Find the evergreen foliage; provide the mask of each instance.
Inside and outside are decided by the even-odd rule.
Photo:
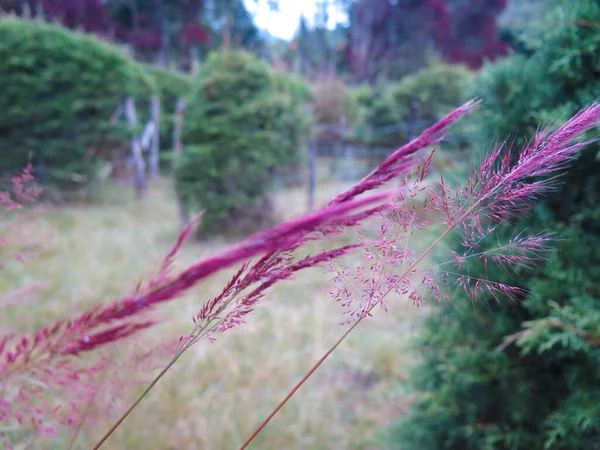
[[[245,234],[272,221],[271,212],[267,196],[267,190],[273,171],[279,166],[296,162],[301,156],[307,130],[307,120],[302,101],[306,91],[297,79],[276,73],[264,63],[248,53],[239,51],[224,51],[211,54],[204,66],[199,85],[192,95],[185,122],[183,135],[184,153],[177,172],[178,189],[184,202],[197,205],[205,211],[201,220],[203,233]]]
[[[104,153],[126,144],[128,132],[125,126],[111,125],[109,120],[127,94],[146,101],[155,89],[154,82],[139,65],[131,61],[119,49],[90,36],[67,30],[57,25],[12,18],[1,18],[0,23],[0,81],[2,87],[0,103],[0,173],[19,171],[31,160],[37,169],[36,177],[64,188],[85,185],[94,178]],[[140,124],[144,116],[140,114]]]
[[[491,449],[536,450],[598,449],[600,443],[600,167],[597,144],[586,149],[563,178],[564,183],[526,218],[519,221],[518,228],[529,227],[528,234],[550,229],[560,238],[549,261],[534,271],[516,269],[516,276],[487,270],[482,265],[470,274],[516,284],[530,293],[518,301],[488,299],[487,303],[474,305],[458,292],[450,305],[437,307],[425,323],[416,345],[423,357],[413,375],[416,400],[408,416],[392,427],[386,437],[389,448],[416,449]],[[471,92],[485,100],[479,123],[481,135],[499,142],[512,132],[516,146],[523,144],[525,136],[533,136],[540,121],[554,123],[595,101],[600,91],[600,3],[595,0],[557,1],[557,7],[533,25],[523,38],[532,53],[528,58],[520,53],[485,69]],[[514,226],[504,226],[503,236],[508,240],[514,233]]]
[[[395,105],[399,106],[402,119],[407,119],[410,114],[410,106],[412,102],[419,102],[420,116],[429,119],[437,119],[457,107],[464,98],[463,92],[471,75],[470,71],[465,66],[435,63],[414,74],[403,77],[399,83],[392,85],[389,94],[392,98]]]
[[[391,129],[401,125],[406,125],[412,121],[421,122],[415,131],[419,131],[426,127],[422,122],[427,121],[433,122],[443,116],[465,100],[464,90],[471,77],[471,72],[463,66],[446,64],[433,64],[428,67],[408,76],[403,77],[400,81],[382,84],[371,89],[363,87],[359,88],[352,97],[357,104],[359,126],[375,130],[380,129]],[[408,140],[409,133],[403,130],[383,134],[371,140],[374,146],[395,148]],[[417,111],[412,109],[417,103]]]

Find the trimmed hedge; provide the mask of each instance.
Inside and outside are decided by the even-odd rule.
[[[397,107],[399,116],[406,121],[410,115],[410,104],[415,101],[419,103],[420,117],[428,119],[437,119],[456,108],[464,99],[464,90],[472,74],[468,69],[460,65],[440,64],[434,64],[416,73],[406,76],[398,83],[390,86],[389,94]]]
[[[298,80],[274,72],[268,65],[246,52],[225,51],[211,54],[204,66],[198,88],[191,98],[187,113],[183,132],[184,152],[177,171],[178,190],[184,202],[196,205],[204,210],[201,227],[204,233],[245,234],[272,221],[267,192],[274,170],[280,166],[295,163],[301,158],[306,133],[307,118],[302,103],[304,92]]]
[[[423,69],[416,73],[403,77],[399,82],[392,82],[382,83],[374,87],[360,86],[352,89],[349,93],[351,107],[347,108],[359,128],[376,130],[389,129],[390,131],[371,138],[369,142],[372,146],[384,148],[394,148],[405,143],[409,136],[406,130],[393,131],[393,128],[407,125],[412,118],[412,103],[418,103],[417,122],[429,121],[433,122],[452,110],[466,100],[464,90],[472,76],[471,72],[463,66],[437,63]],[[426,124],[418,123],[417,132],[425,128]]]
[[[30,158],[38,169],[37,174],[42,180],[62,188],[81,186],[94,179],[98,162],[107,153],[124,144],[129,133],[124,122],[112,127],[108,122],[127,94],[146,102],[157,89],[153,80],[140,65],[131,60],[118,48],[88,35],[68,30],[57,25],[6,17],[0,20],[0,82],[2,89],[0,102],[0,173],[16,171],[25,166]],[[138,122],[142,125],[147,108],[140,102],[138,109]]]
[[[335,125],[341,125],[345,120],[348,124],[349,118],[349,112],[351,111],[350,98],[348,94],[349,88],[340,78],[323,82],[317,83],[312,86],[312,112],[315,123],[328,126]]]

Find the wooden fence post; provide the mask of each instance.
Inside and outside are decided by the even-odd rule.
[[[29,3],[30,2],[24,2],[22,8],[22,17],[25,19],[31,19],[32,13]]]
[[[131,150],[135,168],[135,186],[138,197],[145,196],[146,188],[145,164],[139,139],[137,135],[136,125],[137,125],[136,113],[134,99],[131,97],[127,97],[125,105],[125,112],[130,130],[132,131],[131,142]]]
[[[191,73],[194,75],[198,75],[200,72],[200,64],[198,48],[194,47],[190,49],[190,63]]]
[[[155,179],[159,177],[160,173],[159,164],[159,150],[160,128],[159,126],[160,122],[160,98],[156,95],[151,98],[151,119],[154,124],[154,128],[153,133],[150,150],[150,155],[149,159],[151,176]]]
[[[178,158],[181,156],[183,148],[182,146],[181,137],[182,130],[184,117],[186,108],[186,100],[183,98],[178,98],[176,105],[176,109],[174,121],[173,134],[173,166],[176,167]]]
[[[410,109],[410,113],[408,121],[408,127],[409,131],[408,136],[408,142],[412,141],[416,136],[416,126],[419,119],[420,107],[420,103],[416,100],[411,103]]]
[[[315,206],[316,188],[316,150],[317,152],[316,143],[316,138],[313,136],[311,139],[309,146],[309,172],[308,195],[308,212],[313,211]]]
[[[173,135],[173,160],[172,167],[174,171],[177,169],[179,161],[183,151],[183,147],[181,139],[181,135],[186,107],[186,100],[183,98],[178,98],[176,105],[176,111],[174,120]],[[177,194],[178,216],[180,227],[182,229],[186,227],[190,222],[190,217],[188,205],[186,203],[186,199],[182,198],[182,194],[178,190]]]
[[[36,5],[36,19],[41,20],[39,21],[44,21],[45,17],[42,0],[37,0]]]

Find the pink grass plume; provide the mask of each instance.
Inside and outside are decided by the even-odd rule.
[[[156,323],[146,315],[161,304],[177,299],[211,275],[239,264],[244,263],[224,288],[222,293],[204,303],[195,317],[194,329],[178,352],[204,337],[212,340],[214,333],[225,331],[244,322],[245,318],[264,298],[266,291],[275,284],[291,278],[303,270],[329,263],[365,245],[360,242],[301,257],[294,253],[306,245],[330,238],[371,218],[382,216],[393,207],[392,197],[397,196],[397,192],[383,192],[356,199],[359,195],[383,187],[386,183],[408,171],[413,164],[412,158],[421,150],[439,143],[443,134],[452,123],[472,110],[477,103],[468,102],[425,131],[417,138],[396,151],[368,176],[348,191],[341,194],[321,210],[258,233],[221,253],[198,262],[176,274],[171,274],[172,263],[193,229],[194,222],[183,231],[159,268],[158,273],[133,294],[104,306],[98,306],[71,320],[59,321],[28,336],[7,336],[0,341],[0,377],[18,373],[41,375],[36,369],[40,363],[50,369],[44,376],[61,383],[77,379],[94,378],[94,372],[100,368],[93,366],[79,370],[77,355],[106,347],[110,343],[121,342]],[[81,389],[86,389],[85,383],[80,383]]]
[[[479,251],[481,241],[493,233],[500,223],[506,223],[515,215],[524,213],[534,202],[539,194],[543,193],[553,186],[561,172],[566,169],[581,149],[592,141],[580,142],[581,135],[600,124],[600,105],[595,103],[581,111],[552,134],[546,130],[538,133],[532,142],[518,156],[516,164],[510,152],[504,153],[504,146],[497,146],[474,171],[466,186],[451,187],[441,179],[437,189],[424,190],[430,194],[419,205],[418,194],[425,191],[418,186],[424,176],[417,177],[416,186],[409,187],[400,195],[397,208],[383,219],[380,236],[371,240],[365,239],[365,265],[356,267],[354,272],[342,263],[331,267],[338,288],[332,290],[332,296],[340,302],[350,318],[343,322],[354,322],[308,371],[242,445],[239,450],[247,448],[277,413],[363,320],[377,307],[386,308],[385,297],[393,292],[411,300],[418,306],[423,299],[422,290],[428,290],[439,301],[451,301],[450,296],[442,291],[450,287],[450,274],[456,277],[455,287],[463,288],[468,297],[474,300],[484,295],[516,297],[527,295],[521,289],[493,281],[471,278],[468,271],[454,273],[441,266],[427,267],[426,256],[434,249],[454,230],[462,234],[463,254],[453,253],[448,263],[461,270],[470,259],[483,259],[485,263],[496,263],[506,268],[512,265],[530,267],[530,262],[543,259],[543,253],[548,250],[549,235],[522,236],[518,234],[506,244],[499,243],[496,249]],[[417,253],[409,247],[409,237],[416,231],[429,225],[431,219],[419,218],[424,213],[438,213],[443,230],[426,249]],[[364,180],[361,188],[356,186],[338,197],[333,202],[342,202],[371,188],[388,175],[380,167]],[[519,339],[521,334],[508,339]],[[396,161],[401,161],[405,158],[401,155]]]

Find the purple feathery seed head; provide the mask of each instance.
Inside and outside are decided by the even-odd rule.
[[[443,133],[450,125],[473,109],[477,103],[468,102],[425,131],[417,138],[396,151],[368,176],[351,189],[341,194],[321,210],[256,234],[220,254],[205,259],[190,266],[178,274],[171,274],[174,259],[191,233],[198,217],[183,231],[159,268],[158,273],[136,289],[135,293],[105,306],[98,306],[71,320],[59,321],[28,336],[5,336],[0,338],[0,377],[8,378],[14,373],[48,380],[49,385],[68,386],[74,393],[79,388],[89,396],[79,395],[75,407],[81,404],[81,399],[95,395],[96,390],[92,388],[103,368],[100,363],[81,369],[76,356],[125,339],[155,324],[156,320],[147,316],[157,305],[178,298],[201,281],[217,272],[245,262],[219,295],[205,302],[194,319],[195,327],[191,334],[181,340],[175,354],[204,336],[212,340],[212,334],[238,326],[264,297],[267,290],[275,284],[288,279],[303,270],[333,261],[364,245],[359,242],[302,256],[297,256],[296,251],[320,240],[328,239],[373,217],[378,217],[395,206],[390,191],[356,199],[360,194],[377,189],[410,169],[413,156],[420,150],[439,143]],[[19,405],[13,403],[11,409],[0,410],[0,420],[20,415],[18,408],[27,406],[27,401]],[[70,424],[77,421],[69,417]],[[253,265],[248,261],[257,258]],[[38,370],[41,363],[43,370]]]
[[[474,171],[464,186],[458,180],[452,184],[441,178],[437,185],[423,186],[423,174],[412,181],[408,175],[397,203],[380,220],[380,233],[374,238],[364,240],[366,264],[350,267],[341,263],[329,267],[335,287],[330,294],[345,308],[346,322],[358,320],[368,315],[377,304],[385,309],[388,297],[392,294],[410,298],[416,306],[422,302],[426,291],[438,301],[450,301],[452,289],[460,287],[473,301],[485,295],[498,299],[501,295],[515,298],[526,294],[520,289],[493,281],[469,276],[468,265],[473,261],[481,261],[487,266],[493,264],[506,271],[533,267],[534,263],[544,260],[552,239],[550,235],[517,233],[507,242],[499,242],[495,248],[481,247],[481,241],[495,232],[498,226],[530,208],[539,196],[556,184],[561,171],[566,169],[582,148],[594,141],[581,141],[582,135],[597,126],[600,121],[600,104],[595,103],[581,111],[553,132],[546,129],[538,132],[529,144],[516,155],[505,143],[493,148]],[[459,234],[458,241],[462,247],[461,252],[450,252],[448,260],[429,268],[427,255],[453,230]],[[431,238],[431,243],[425,250],[418,252],[409,244],[415,241],[413,233],[428,227],[434,220],[443,226],[439,234]],[[385,163],[373,173],[382,173]],[[427,160],[422,171],[429,169]],[[407,154],[402,151],[400,161]],[[360,191],[355,187],[352,193]]]
[[[220,254],[210,257],[190,266],[179,274],[169,278],[164,274],[172,261],[174,255],[181,247],[193,224],[186,228],[162,264],[159,278],[162,282],[152,282],[144,292],[115,302],[105,307],[98,307],[70,321],[62,321],[52,328],[41,329],[33,339],[28,338],[5,356],[10,359],[4,364],[12,365],[17,358],[27,358],[34,352],[38,352],[51,348],[54,353],[75,355],[81,352],[92,350],[99,346],[122,339],[155,324],[155,321],[143,319],[143,313],[162,303],[175,299],[202,280],[219,271],[229,268],[235,264],[262,254],[270,254],[279,249],[292,248],[307,235],[322,228],[338,226],[348,221],[355,223],[357,219],[364,216],[364,208],[381,202],[389,198],[392,193],[386,192],[372,195],[366,198],[338,205],[334,205],[297,219],[258,233]]]
[[[512,150],[501,145],[491,151],[484,160],[480,169],[476,170],[469,181],[471,188],[477,189],[477,196],[485,198],[489,212],[489,217],[497,221],[505,220],[513,215],[524,213],[540,195],[557,184],[557,179],[577,156],[580,150],[596,140],[580,141],[582,135],[597,126],[600,120],[600,103],[595,103],[579,112],[555,131],[551,133],[547,128],[538,132],[534,138],[519,154],[515,163]]]

